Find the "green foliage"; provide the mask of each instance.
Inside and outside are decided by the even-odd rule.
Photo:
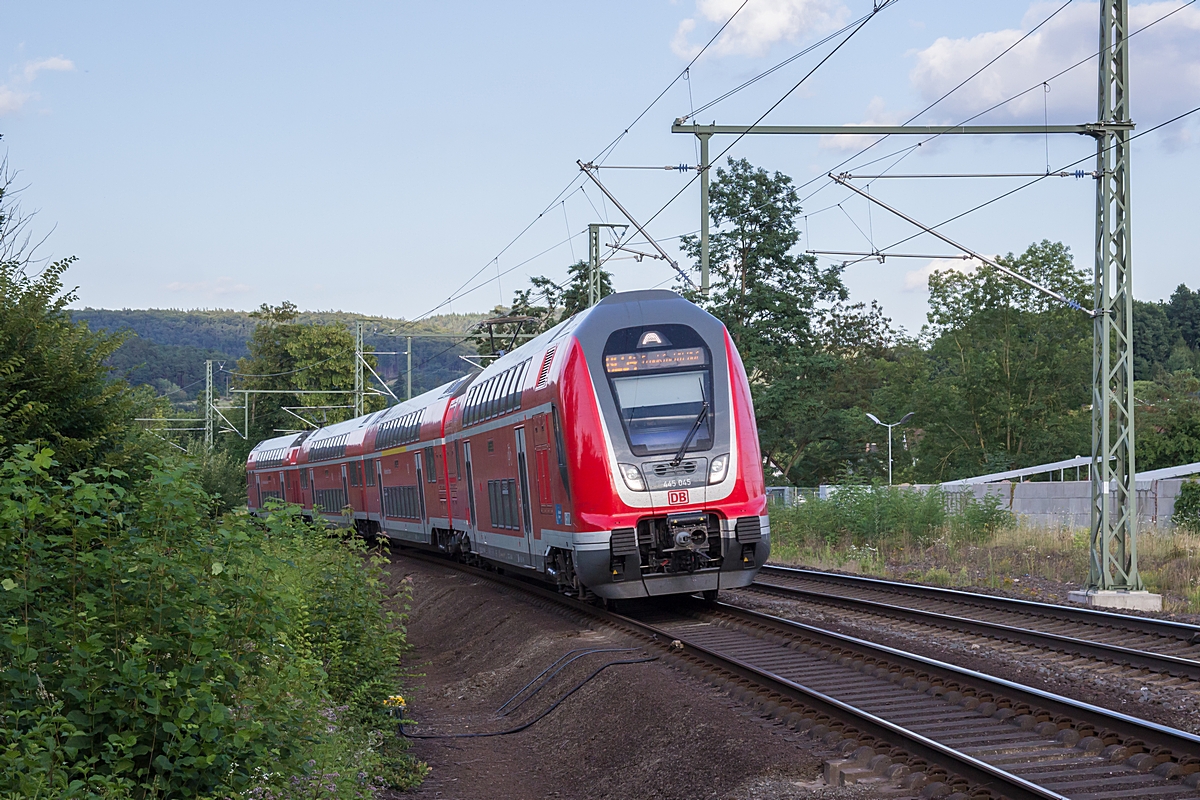
[[[107,361],[115,373],[133,384],[151,384],[178,406],[195,399],[198,381],[203,388],[205,359],[226,363],[226,369],[249,354],[248,343],[260,321],[253,313],[225,310],[111,310],[87,308],[68,312],[76,322],[85,321],[91,329],[121,333],[125,340]],[[458,356],[472,351],[465,345],[452,345],[443,338],[420,338],[426,333],[464,333],[482,318],[484,314],[446,314],[429,316],[418,323],[342,312],[295,312],[294,324],[352,326],[355,320],[366,320],[369,324],[364,333],[365,344],[379,351],[404,351],[404,335],[413,334],[413,389],[417,394],[463,374],[465,366]],[[376,369],[403,398],[406,359],[403,355],[383,357]],[[218,387],[224,389],[226,377],[218,373]],[[180,387],[189,387],[183,392],[175,391]]]
[[[494,307],[491,319],[496,320],[506,317],[524,317],[533,318],[512,322],[492,322],[490,332],[486,326],[478,329],[472,338],[480,355],[492,355],[495,351],[512,349],[514,334],[539,334],[550,329],[588,307],[589,263],[581,259],[568,267],[568,280],[561,285],[544,276],[531,276],[529,288],[515,291],[512,306],[506,310],[501,306]],[[602,267],[599,271],[599,295],[601,299],[613,293],[612,273]]]
[[[271,391],[296,390],[313,393],[250,395],[248,444],[279,435],[278,431],[302,428],[305,424],[283,409],[290,406],[295,413],[315,425],[332,424],[352,417],[352,395],[344,392],[354,389],[355,353],[354,333],[342,325],[301,324],[296,321],[298,313],[294,305],[285,302],[276,308],[264,304],[255,315],[260,321],[249,342],[249,355],[238,362],[238,387]],[[367,396],[364,406],[368,412],[385,407],[383,397]],[[366,355],[366,362],[373,367],[376,363],[374,356]]]
[[[730,160],[728,169],[718,168],[710,191],[712,219],[716,229],[710,238],[711,292],[706,299],[689,290],[684,294],[724,322],[739,350],[750,379],[764,459],[790,481],[808,486],[848,468],[861,468],[866,448],[862,446],[870,430],[861,408],[877,384],[876,359],[883,356],[894,334],[878,306],[849,305],[840,267],[820,268],[812,256],[793,254],[800,237],[796,222],[801,210],[790,177],[754,167],[747,160]],[[696,236],[684,236],[683,249],[698,263],[700,243]]]
[[[1172,294],[1166,306],[1167,316],[1178,331],[1185,344],[1194,351],[1200,351],[1200,289],[1193,291],[1181,283]]]
[[[883,545],[894,545],[902,541],[924,545],[947,533],[959,540],[978,540],[1012,523],[1011,514],[992,496],[980,501],[968,495],[954,512],[948,512],[946,495],[935,487],[927,491],[916,491],[906,487],[874,486],[843,486],[826,499],[813,499],[792,508],[771,508],[772,546],[794,547],[800,542],[823,541],[827,544],[878,548]]]
[[[1067,458],[1088,451],[1092,324],[1084,315],[1015,282],[986,265],[972,273],[938,272],[930,277],[930,318],[927,380],[914,384],[913,400],[923,432],[918,451],[918,479],[940,481]],[[1062,244],[1046,241],[1031,246],[1019,257],[1012,254],[1001,260],[1007,267],[1084,302],[1091,292],[1089,276],[1074,266],[1069,250]]]
[[[275,512],[264,524],[246,516],[209,519],[210,500],[180,467],[156,460],[146,481],[122,488],[119,473],[97,468],[55,480],[52,451],[20,446],[0,470],[0,739],[0,798],[80,798],[221,797],[253,790],[260,797],[302,796],[299,787],[332,783],[339,797],[368,797],[385,782],[404,787],[420,779],[424,769],[408,760],[380,701],[400,687],[404,621],[384,611],[380,564],[365,558],[362,544],[331,537],[286,511]]]
[[[1175,526],[1189,530],[1196,533],[1200,533],[1200,482],[1194,481],[1187,481],[1182,484],[1180,493],[1176,499],[1172,520]]]
[[[195,441],[192,446],[191,459],[194,465],[192,477],[211,500],[211,513],[218,515],[246,505],[247,480],[245,461],[236,453],[219,444],[211,450],[205,448],[201,442]]]
[[[130,393],[123,381],[109,381],[105,360],[121,345],[121,337],[90,331],[85,323],[73,323],[65,307],[76,299],[75,291],[63,291],[62,276],[75,259],[69,258],[51,264],[35,277],[30,277],[18,262],[0,262],[0,459],[7,458],[17,444],[38,441],[55,449],[63,472],[101,464],[128,467],[129,462],[151,446],[133,418],[152,414],[155,405],[150,395]]]
[[[1137,470],[1144,471],[1196,462],[1200,462],[1200,382],[1189,369],[1170,374],[1162,373],[1159,381],[1135,383],[1135,393],[1138,403],[1135,408]]]

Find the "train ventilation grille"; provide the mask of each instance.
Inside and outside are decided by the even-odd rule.
[[[540,389],[546,386],[551,366],[556,350],[556,346],[551,346],[546,352],[539,372],[537,381],[535,385],[535,389]]]
[[[678,465],[673,465],[669,462],[655,464],[653,469],[656,476],[661,477],[676,475],[689,475],[695,473],[697,466],[697,462],[693,460],[681,461]]]

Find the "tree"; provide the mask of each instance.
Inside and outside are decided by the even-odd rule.
[[[1135,420],[1137,435],[1137,470],[1144,471],[1200,462],[1200,382],[1190,370],[1181,370],[1154,382],[1138,382],[1135,386],[1135,395],[1138,401],[1135,407]]]
[[[985,265],[973,272],[939,271],[930,277],[929,374],[928,385],[915,387],[913,399],[924,432],[919,447],[919,475],[926,480],[945,480],[1047,462],[1089,452],[1092,323],[1089,318]],[[1030,246],[1020,257],[1010,254],[1000,263],[1083,303],[1091,294],[1091,278],[1075,266],[1066,245],[1045,241]]]
[[[1134,300],[1133,304],[1134,352],[1134,371],[1136,380],[1152,380],[1171,355],[1173,347],[1179,338],[1179,331],[1169,318],[1164,304]]]
[[[1171,296],[1166,306],[1166,313],[1172,324],[1177,327],[1186,345],[1193,350],[1200,350],[1200,289],[1192,291],[1184,284],[1180,284]]]
[[[240,388],[266,390],[279,393],[249,395],[249,433],[247,445],[279,435],[283,431],[335,423],[352,417],[355,365],[354,336],[344,325],[300,324],[296,322],[299,312],[293,304],[286,301],[278,306],[263,305],[252,315],[259,321],[248,343],[249,356],[238,361],[237,377]],[[384,399],[373,394],[365,397],[364,410],[369,412],[385,407]],[[365,356],[368,365],[375,366],[375,357],[369,354]]]
[[[530,277],[530,288],[515,291],[512,305],[507,311],[499,306],[493,309],[493,321],[503,317],[526,318],[518,322],[493,322],[491,331],[480,328],[474,336],[478,352],[486,356],[494,355],[494,350],[510,349],[513,334],[539,334],[552,328],[588,307],[590,266],[587,261],[580,260],[568,267],[568,280],[561,285],[544,276]],[[599,295],[601,299],[613,293],[612,274],[601,266],[599,272]]]
[[[65,473],[97,465],[134,469],[145,451],[155,449],[134,418],[153,414],[155,405],[151,391],[133,392],[123,380],[112,379],[105,360],[119,347],[123,338],[89,330],[85,322],[72,322],[66,306],[78,298],[74,290],[63,291],[62,275],[76,259],[68,258],[50,264],[35,277],[31,277],[18,259],[0,262],[0,460],[7,458],[18,444],[38,442],[55,450],[59,470]]]
[[[795,221],[802,210],[789,176],[756,168],[744,159],[730,161],[727,169],[719,167],[709,193],[715,231],[710,238],[711,291],[706,298],[687,288],[683,293],[724,322],[746,365],[757,415],[761,445],[766,462],[789,480],[810,485],[861,465],[866,454],[862,446],[867,430],[858,420],[865,417],[860,406],[874,389],[873,361],[887,348],[893,334],[879,306],[850,305],[839,267],[820,268],[813,257],[792,252],[801,237]],[[684,236],[683,249],[698,263],[700,246],[697,236]]]

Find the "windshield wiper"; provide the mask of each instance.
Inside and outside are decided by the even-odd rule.
[[[707,400],[703,401],[701,409],[684,441],[671,462],[671,466],[677,466],[683,458],[686,451],[708,414],[709,410],[709,405]]]

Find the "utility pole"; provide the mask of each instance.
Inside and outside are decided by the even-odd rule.
[[[710,224],[709,199],[710,166],[709,159],[709,141],[712,134],[697,134],[700,145],[700,181],[701,221],[700,239],[701,249],[701,285],[700,290],[703,297],[707,298],[710,290],[709,255],[709,228]]]
[[[1128,22],[1128,0],[1102,0],[1099,37],[1100,51],[1098,92],[1097,161],[1096,229],[1093,376],[1091,479],[1092,499],[1088,593],[1143,590],[1137,563],[1137,514],[1133,383],[1132,268],[1130,245],[1130,146]]]
[[[406,336],[406,355],[407,359],[406,378],[406,400],[412,400],[412,336]]]
[[[363,321],[359,320],[356,322],[355,343],[355,376],[354,399],[354,417],[361,417],[364,412],[364,378],[363,367],[364,363],[363,352]]]
[[[600,300],[601,285],[600,246],[600,230],[604,228],[617,229],[617,228],[626,229],[626,225],[602,223],[592,223],[588,225],[589,257],[588,290],[588,307],[596,305]]]
[[[922,136],[1079,134],[1095,138],[1097,146],[1095,177],[1097,181],[1093,323],[1094,328],[1092,392],[1091,513],[1090,552],[1086,591],[1070,592],[1070,600],[1093,605],[1161,610],[1161,597],[1145,592],[1137,568],[1137,516],[1133,381],[1132,270],[1130,243],[1130,142],[1134,125],[1129,114],[1128,0],[1101,0],[1097,122],[1072,125],[962,125],[956,126],[878,125],[846,126],[812,125],[685,125],[678,119],[671,132],[697,136],[703,149],[711,135],[918,135]],[[702,180],[702,255],[704,259],[703,231],[710,214]],[[702,175],[709,160],[706,154],[701,157]]]
[[[213,449],[214,439],[214,409],[213,386],[213,360],[206,360],[206,379],[204,425],[205,447],[209,450]]]

